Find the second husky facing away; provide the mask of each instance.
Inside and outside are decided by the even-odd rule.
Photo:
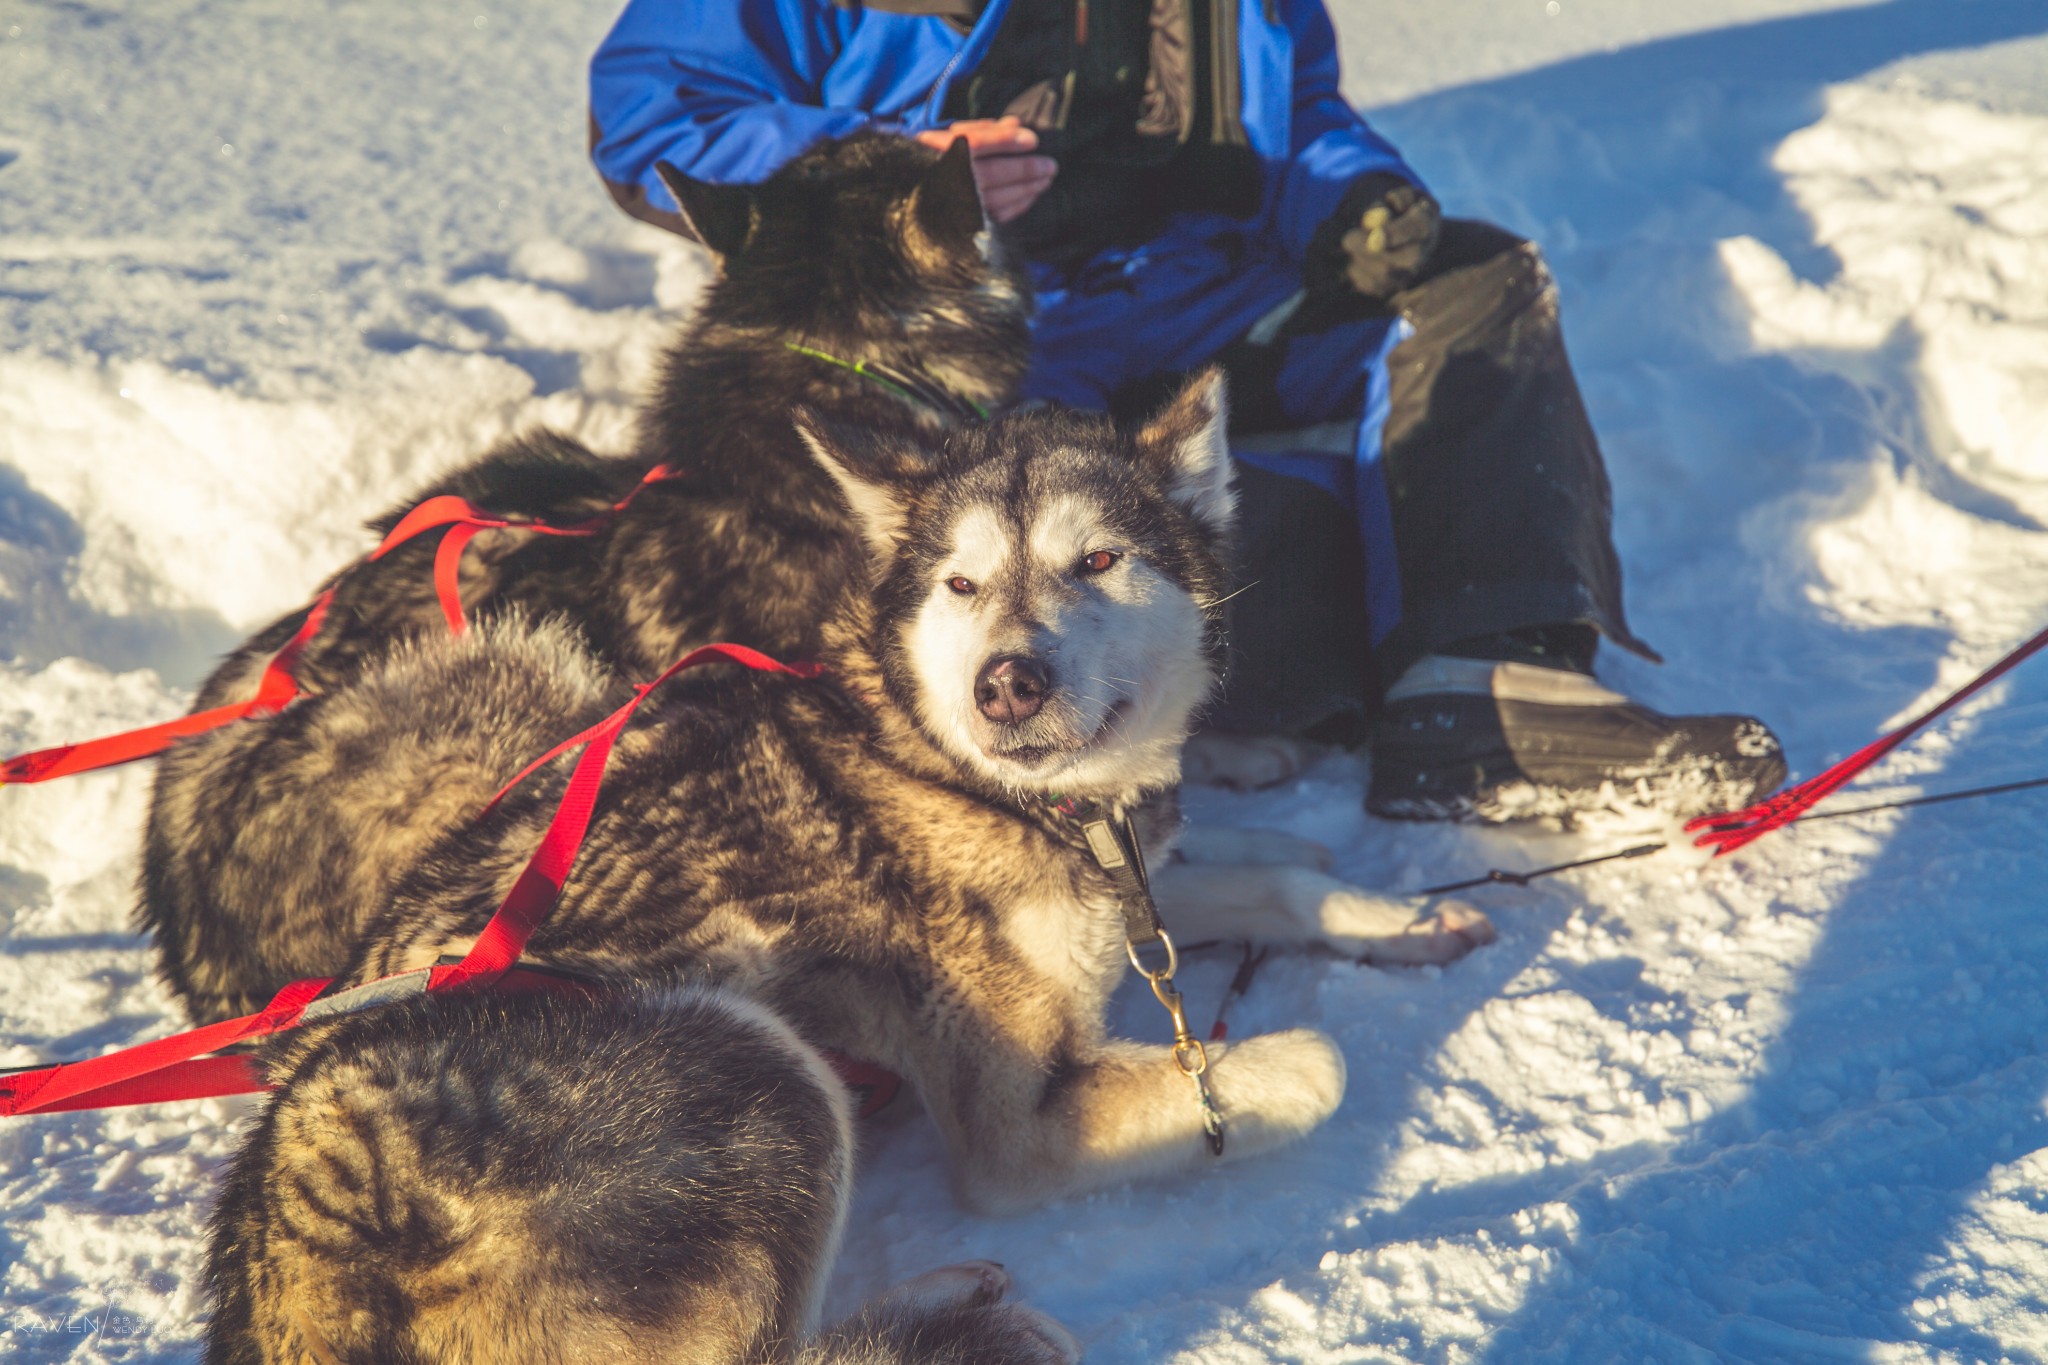
[[[1008,1276],[987,1261],[943,1268],[901,1285],[819,1334],[817,1315],[845,1221],[854,1166],[847,1093],[818,1052],[762,1007],[726,991],[652,989],[588,1000],[480,995],[424,997],[308,1026],[270,1048],[266,1067],[279,1088],[232,1167],[215,1213],[205,1276],[216,1306],[206,1332],[205,1365],[614,1365],[686,1361],[722,1365],[1071,1365],[1081,1353],[1071,1336],[1045,1316],[1005,1300]]]
[[[1105,1004],[1127,967],[1117,888],[1054,793],[1152,816],[1147,851],[1162,854],[1181,742],[1214,681],[1220,643],[1215,614],[1232,511],[1220,377],[1200,378],[1141,431],[1121,434],[1097,416],[1025,413],[946,433],[938,446],[799,419],[862,527],[867,567],[824,625],[824,678],[808,681],[717,666],[681,675],[653,695],[619,741],[579,859],[527,950],[532,961],[614,982],[711,981],[760,1001],[816,1045],[889,1068],[908,1079],[942,1132],[957,1197],[976,1210],[1003,1211],[1133,1178],[1212,1165],[1200,1105],[1167,1048],[1107,1037]],[[507,621],[406,644],[341,688],[225,732],[249,737],[238,785],[269,792],[303,821],[339,831],[357,856],[328,866],[282,861],[268,869],[278,905],[307,905],[320,893],[359,896],[400,823],[416,848],[349,951],[342,984],[367,981],[467,950],[537,845],[566,781],[566,763],[551,764],[480,821],[474,813],[528,758],[608,713],[629,691],[560,624]],[[1218,1046],[1209,1072],[1232,1160],[1290,1141],[1322,1123],[1342,1097],[1344,1061],[1321,1033],[1291,1029]],[[1164,910],[1183,942],[1245,932],[1234,904]],[[230,843],[241,812],[227,801],[214,810]],[[333,781],[342,756],[376,782]]]

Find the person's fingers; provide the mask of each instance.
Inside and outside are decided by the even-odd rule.
[[[1035,149],[1038,142],[1037,133],[1014,116],[1006,116],[1000,119],[962,121],[951,126],[956,131],[965,130],[976,150],[1001,147],[1023,150]]]
[[[1038,144],[1038,134],[1012,116],[996,120],[964,120],[916,134],[916,141],[943,151],[957,138],[965,136],[975,157],[1012,155],[1035,150]]]
[[[1014,187],[982,196],[984,207],[991,221],[1000,224],[1010,222],[1027,211],[1043,191],[1044,184],[1025,187]]]
[[[1052,181],[1058,166],[1052,158],[1026,155],[1038,146],[1037,133],[1013,117],[991,120],[964,120],[917,134],[917,141],[940,150],[949,147],[956,138],[967,137],[972,154],[977,186],[986,212],[995,223],[1008,222],[1026,211]]]
[[[1026,212],[1051,183],[1051,176],[1046,178],[1013,185],[983,196],[984,206],[992,221],[1002,223],[1010,221]]]
[[[976,182],[984,194],[1010,186],[1036,182],[1050,182],[1057,165],[1051,158],[1026,156],[986,157],[975,162]]]
[[[1355,292],[1366,298],[1376,298],[1383,294],[1390,273],[1383,268],[1367,269],[1354,260],[1346,270],[1346,278]]]

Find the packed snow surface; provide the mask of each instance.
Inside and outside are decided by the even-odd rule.
[[[1380,971],[1313,955],[1269,962],[1232,1019],[1235,1033],[1311,1023],[1341,1040],[1352,1076],[1343,1110],[1306,1143],[1205,1178],[1130,1188],[1000,1222],[963,1215],[944,1193],[936,1136],[912,1114],[873,1129],[836,1305],[940,1262],[993,1256],[1101,1362],[2041,1361],[2048,1358],[2048,855],[2038,834],[2048,796],[2025,794],[1805,825],[1717,863],[1680,851],[1477,894],[1501,940],[1446,970]],[[1339,0],[1349,91],[1430,177],[1451,212],[1494,218],[1542,242],[1563,284],[1567,332],[1611,463],[1634,621],[1671,663],[1606,660],[1607,679],[1666,709],[1744,709],[1771,720],[1804,774],[1861,745],[2048,622],[2048,9],[2035,0],[1441,0]],[[0,753],[176,715],[212,658],[368,544],[360,519],[508,430],[544,421],[614,449],[653,355],[704,276],[690,248],[618,217],[582,160],[581,62],[609,21],[609,0],[242,1],[0,2]],[[195,1285],[204,1216],[250,1100],[13,1120],[0,1127],[0,1339],[21,1359],[190,1361],[206,1307]],[[85,1056],[179,1026],[130,919],[145,766],[0,794],[0,1066]],[[1276,793],[1196,796],[1202,813],[1323,839],[1356,881],[1395,889],[1590,855],[1673,830],[1483,831],[1368,822],[1358,761],[1335,755]],[[2048,661],[2025,669],[1887,763],[1865,788],[1897,796],[2048,774]],[[1219,951],[1185,971],[1195,1012],[1213,1008],[1235,959]],[[1117,1026],[1152,1038],[1157,1012],[1127,994]]]

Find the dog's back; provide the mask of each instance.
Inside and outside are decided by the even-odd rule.
[[[586,999],[541,995],[424,997],[313,1026],[276,1049],[269,1062],[280,1089],[234,1165],[215,1216],[206,1273],[217,1304],[205,1348],[208,1365],[398,1365],[411,1362],[807,1362],[811,1365],[888,1365],[944,1361],[1060,1365],[1072,1359],[1072,1341],[1038,1314],[998,1302],[1002,1285],[972,1268],[883,1302],[819,1340],[810,1336],[845,1216],[853,1154],[847,1094],[818,1054],[761,1007],[715,991],[660,991]]]
[[[394,883],[444,833],[473,819],[499,787],[533,758],[605,713],[627,694],[559,620],[536,627],[509,616],[486,623],[459,639],[434,637],[399,643],[347,687],[307,696],[282,713],[242,722],[175,748],[162,760],[148,826],[143,875],[143,920],[156,936],[161,972],[199,1020],[251,1013],[293,979],[333,973]]]

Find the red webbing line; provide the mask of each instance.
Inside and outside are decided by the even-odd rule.
[[[83,1061],[0,1074],[0,1117],[198,1099],[267,1090],[251,1054],[209,1055],[233,1044],[296,1028],[330,981],[322,977],[291,983],[262,1011]],[[500,989],[517,992],[588,993],[592,983],[537,970],[515,969],[498,984]],[[359,989],[389,984],[386,979]]]
[[[903,1078],[878,1065],[857,1060],[835,1052],[823,1053],[828,1064],[842,1083],[858,1097],[857,1116],[862,1119],[870,1118],[893,1102],[901,1088]]]
[[[588,743],[613,722],[616,716],[615,712],[613,717],[608,717],[585,730],[561,742],[530,763],[516,774],[496,792],[479,812],[476,818],[480,820],[487,816],[514,790],[534,773],[563,754]]]
[[[195,1066],[190,1063],[234,1044],[294,1027],[329,980],[310,979],[289,984],[261,1011],[88,1060],[0,1076],[0,1117],[117,1103],[142,1103],[246,1092],[248,1074],[229,1065]],[[714,643],[690,652],[651,682],[637,687],[633,698],[585,735],[587,746],[541,842],[502,903],[461,962],[429,971],[426,989],[433,992],[496,982],[513,968],[534,930],[553,906],[584,840],[612,745],[647,695],[670,678],[688,669],[723,659],[756,670],[812,679],[826,671],[817,664],[785,664],[746,646]],[[880,1069],[849,1062],[848,1081],[867,1096],[866,1113],[895,1094],[895,1077]],[[237,1089],[208,1088],[232,1083]]]
[[[127,1081],[110,1084],[63,1100],[37,1104],[29,1109],[0,1112],[49,1113],[126,1106],[260,1092],[269,1089],[253,1054],[199,1057],[171,1064],[149,1074]]]
[[[252,1038],[264,1036],[295,1025],[307,1004],[328,984],[326,979],[307,979],[286,985],[263,1010],[86,1060],[0,1076],[0,1116],[46,1112],[70,1100],[156,1075],[170,1068]],[[64,1107],[92,1107],[89,1102]]]
[[[1743,810],[1695,818],[1684,826],[1688,833],[1704,830],[1694,841],[1697,846],[1714,848],[1716,857],[1734,852],[1770,832],[1788,824],[1882,759],[1933,721],[2048,646],[2048,630],[2041,631],[1933,707],[1817,775]]]
[[[252,699],[101,738],[34,751],[0,761],[0,785],[26,785],[117,765],[161,754],[175,739],[206,732],[251,716],[279,710],[296,698],[300,691],[294,672],[300,655],[319,629],[336,590],[331,588],[316,597],[301,628],[272,658]],[[621,500],[588,520],[563,527],[539,521],[515,521],[487,514],[452,494],[431,498],[410,510],[363,562],[378,560],[402,543],[436,527],[450,527],[436,553],[434,568],[435,593],[453,633],[462,634],[465,623],[457,589],[460,557],[470,540],[482,529],[520,529],[546,535],[588,536],[625,508],[650,484],[680,476],[667,465],[657,465]]]
[[[505,899],[461,963],[435,968],[428,989],[446,989],[501,974],[517,960],[534,929],[553,905],[584,840],[612,745],[649,693],[682,671],[720,660],[738,663],[751,669],[811,679],[825,671],[817,664],[788,665],[743,645],[717,643],[695,649],[650,682],[636,687],[634,697],[581,737],[587,744],[542,841]],[[512,785],[578,741],[571,740],[522,772]]]
[[[465,522],[450,526],[436,549],[432,576],[437,599],[452,634],[459,636],[467,629],[459,594],[459,577],[461,556],[471,540],[484,528],[477,523]]]
[[[535,519],[519,520],[493,515],[454,495],[444,495],[427,500],[407,513],[380,547],[369,556],[373,561],[397,544],[438,526],[450,527],[436,551],[433,578],[437,599],[454,635],[463,633],[466,623],[458,591],[460,559],[470,540],[483,529],[509,529],[563,537],[593,536],[634,501],[651,484],[679,477],[681,473],[664,464],[655,466],[618,502],[579,523],[557,524]]]
[[[611,747],[648,694],[679,672],[721,659],[768,673],[814,678],[826,669],[814,663],[784,663],[743,645],[706,645],[682,657],[586,734],[589,741],[541,842],[462,962],[434,968],[426,980],[427,990],[450,990],[494,981],[508,972],[557,898],[586,836]],[[328,983],[326,979],[293,981],[256,1014],[222,1021],[91,1059],[0,1075],[0,1116],[47,1112],[56,1107],[97,1107],[91,1096],[123,1086],[148,1097],[120,1103],[153,1103],[162,1099],[195,1099],[239,1091],[209,1091],[204,1084],[230,1072],[225,1068],[170,1069],[241,1042],[292,1027]]]
[[[157,755],[180,737],[203,733],[248,716],[278,711],[298,695],[298,687],[292,672],[303,649],[320,628],[333,594],[331,589],[316,599],[298,631],[272,656],[251,699],[180,717],[160,724],[72,744],[27,753],[0,761],[0,783],[25,785],[114,766]]]

